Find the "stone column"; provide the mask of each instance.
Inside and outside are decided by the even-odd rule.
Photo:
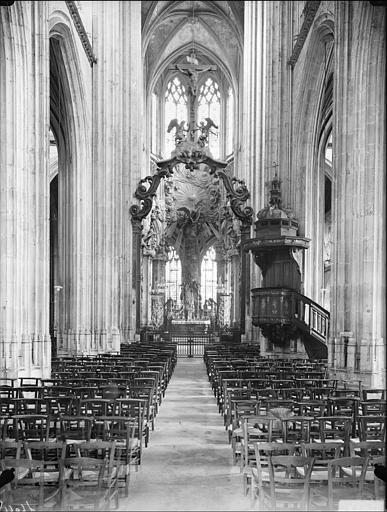
[[[231,318],[232,328],[239,324],[240,318],[240,257],[238,249],[233,249],[235,250],[229,251],[231,259],[231,271],[232,293],[232,307]]]
[[[242,175],[251,194],[251,205],[256,211],[264,206],[264,182],[265,178],[264,171],[264,154],[263,139],[265,120],[265,104],[264,106],[266,84],[265,79],[266,25],[265,12],[268,8],[265,1],[245,1],[244,54],[243,91],[243,111],[242,122],[243,126],[242,149],[243,156]]]
[[[242,151],[243,157],[242,174],[251,195],[250,203],[256,213],[265,205],[265,182],[268,178],[265,173],[265,148],[263,144],[265,125],[266,70],[267,64],[266,60],[267,44],[267,12],[270,7],[266,1],[246,1],[245,5],[244,50],[244,61],[243,82]],[[245,267],[248,279],[246,277],[246,295],[243,299],[247,306],[242,308],[245,337],[247,339],[252,339],[250,313],[249,309],[250,289],[259,285],[260,275],[254,264],[249,261]],[[249,255],[244,256],[250,261]]]
[[[337,344],[344,332],[352,332],[351,342],[361,354],[360,369],[354,373],[355,362],[349,360],[346,368],[335,368],[347,380],[363,380],[364,384],[377,387],[385,386],[385,254],[386,246],[385,217],[385,150],[386,146],[385,127],[386,114],[385,101],[385,65],[386,59],[385,8],[372,6],[370,2],[337,2],[335,6],[335,71],[333,144],[334,148],[334,167],[336,171],[336,190],[333,216],[335,220],[334,247],[332,285],[331,324],[332,342]],[[348,359],[354,359],[355,349],[348,350]],[[337,352],[343,347],[336,346],[336,360]],[[331,344],[330,353],[334,352]]]
[[[136,299],[132,276],[133,271],[131,246],[132,242],[129,208],[133,201],[133,193],[140,177],[141,165],[141,110],[142,100],[141,23],[141,2],[129,2],[97,1],[95,5],[93,44],[98,61],[93,68],[93,99],[94,215],[94,300],[93,315],[95,335],[98,341],[96,348],[100,352],[118,350],[121,341],[135,339]]]
[[[289,49],[293,47],[292,32],[292,16],[293,2],[274,1],[265,3],[266,27],[266,63],[265,86],[265,104],[266,108],[265,115],[265,175],[264,179],[266,184],[277,173],[283,182],[282,193],[283,204],[285,208],[290,207],[289,200],[291,196],[292,179],[291,156],[292,146],[291,142],[292,116],[291,104],[292,90],[292,73],[291,68],[287,63],[289,56]],[[267,199],[266,193],[264,199],[265,203]]]
[[[132,2],[120,1],[120,32],[122,39],[121,57],[120,62],[123,88],[122,109],[122,140],[122,178],[120,195],[122,199],[121,210],[121,222],[120,231],[122,255],[120,273],[120,328],[124,341],[133,341],[136,336],[136,330],[135,325],[136,291],[132,286],[133,281],[132,276],[133,270],[131,240],[131,226],[129,209],[133,202],[134,193],[139,181],[144,175],[143,169],[149,169],[149,160],[144,161],[145,153],[142,146],[143,136],[143,72],[141,26],[141,2],[137,1]]]
[[[150,254],[144,254],[144,251],[142,251],[141,272],[141,291],[142,289],[141,298],[141,328],[150,325],[151,311],[151,302],[150,293],[153,288],[152,277],[154,270],[154,261]]]
[[[1,111],[0,136],[1,144],[0,163],[0,377],[32,376],[49,378],[51,363],[51,347],[49,335],[49,151],[49,54],[47,18],[47,2],[15,2],[11,7],[0,6],[0,104]]]

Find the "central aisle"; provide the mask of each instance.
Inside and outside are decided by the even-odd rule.
[[[131,511],[249,511],[249,498],[243,496],[242,485],[242,477],[238,466],[232,466],[232,455],[226,431],[207,377],[205,366],[202,359],[179,359],[155,421],[155,430],[150,433],[150,441],[148,447],[143,449],[143,461],[138,473],[131,473],[129,497],[120,499],[120,510]]]

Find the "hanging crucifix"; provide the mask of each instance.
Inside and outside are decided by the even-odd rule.
[[[196,110],[197,90],[199,75],[208,71],[213,71],[217,69],[217,66],[213,65],[204,66],[199,64],[199,63],[193,50],[190,56],[186,57],[189,64],[178,64],[172,65],[168,68],[172,70],[177,70],[188,77],[188,92],[190,108],[189,125],[190,137],[192,141],[194,137],[194,128],[197,124],[196,117]]]

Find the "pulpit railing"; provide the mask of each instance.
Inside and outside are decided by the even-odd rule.
[[[311,299],[294,290],[283,288],[256,288],[252,290],[252,319],[253,325],[263,328],[267,328],[267,326],[277,326],[279,329],[284,328],[288,328],[288,332],[293,336],[300,336],[304,335],[304,342],[306,349],[309,342],[314,341],[324,345],[326,349],[321,352],[325,353],[328,342],[329,334],[329,325],[330,315],[328,311]]]

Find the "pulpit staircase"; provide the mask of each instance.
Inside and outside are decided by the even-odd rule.
[[[310,360],[327,360],[328,350],[329,323],[330,317],[329,312],[311,299],[294,290],[285,288],[256,288],[252,290],[253,312],[252,319],[254,325],[261,327],[263,334],[272,337],[279,334],[292,339],[299,338],[303,341],[305,348]]]

